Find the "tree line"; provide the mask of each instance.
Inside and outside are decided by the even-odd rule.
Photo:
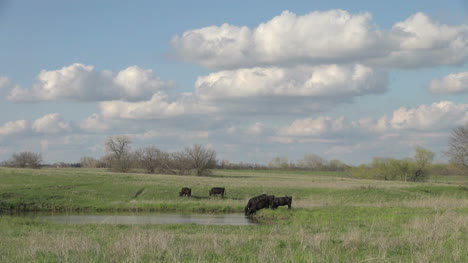
[[[351,169],[351,176],[358,178],[364,178],[397,181],[426,181],[431,173],[431,167],[435,154],[432,152],[420,146],[415,146],[415,157],[402,159],[386,158],[375,157],[371,163],[358,166]]]
[[[91,157],[82,157],[79,163],[68,164],[62,163],[56,164],[52,166],[67,167],[106,168],[118,172],[128,172],[133,169],[139,169],[149,173],[156,173],[180,175],[188,175],[192,172],[198,176],[210,175],[211,169],[217,168],[221,169],[290,170],[331,171],[350,171],[351,175],[357,177],[374,178],[388,180],[406,180],[419,181],[426,180],[430,170],[435,171],[439,174],[452,173],[458,168],[461,174],[465,174],[468,169],[468,124],[457,127],[453,130],[448,143],[448,150],[445,154],[450,158],[450,165],[432,164],[434,153],[421,147],[416,147],[415,157],[400,160],[391,158],[374,158],[370,164],[364,164],[356,167],[352,167],[338,160],[327,160],[315,154],[305,155],[301,160],[294,162],[285,157],[275,157],[267,165],[251,163],[232,163],[227,160],[216,161],[216,151],[212,149],[199,144],[195,144],[180,151],[172,152],[163,151],[155,146],[148,146],[140,149],[132,150],[130,137],[124,135],[110,136],[104,141],[105,155],[98,159]],[[41,154],[27,151],[13,153],[11,159],[1,162],[0,166],[24,168],[39,168],[52,165],[44,165]]]
[[[164,151],[154,146],[150,146],[132,151],[131,146],[131,140],[128,136],[122,135],[108,137],[104,144],[106,154],[98,160],[91,157],[85,157],[81,158],[81,163],[83,167],[93,168],[102,167],[108,168],[113,171],[120,172],[128,172],[132,169],[142,169],[148,173],[156,173],[180,175],[189,175],[194,171],[197,176],[205,176],[210,174],[210,169],[215,168],[216,164],[216,151],[199,144],[196,144],[181,151],[173,152]]]

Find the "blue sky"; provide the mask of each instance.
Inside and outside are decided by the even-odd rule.
[[[194,143],[200,143],[216,149],[219,158],[234,161],[266,163],[274,157],[283,155],[295,161],[310,153],[354,164],[367,163],[375,156],[402,158],[413,155],[416,144],[429,149],[441,160],[451,129],[468,122],[468,7],[467,1],[314,1],[139,1],[135,3],[126,1],[0,1],[0,160],[8,159],[12,153],[25,150],[40,152],[46,162],[77,161],[84,156],[103,156],[103,142],[108,135],[125,134],[132,138],[134,148],[153,145],[168,151],[180,150]]]

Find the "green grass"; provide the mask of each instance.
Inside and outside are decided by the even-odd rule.
[[[37,170],[0,168],[0,206],[3,211],[61,210],[66,211],[169,211],[192,212],[242,212],[248,198],[262,193],[293,196],[293,209],[260,210],[255,218],[263,224],[252,226],[180,225],[68,225],[54,224],[30,217],[0,215],[0,262],[468,262],[468,204],[467,177],[433,177],[428,183],[392,182],[349,178],[346,173],[332,172],[249,171],[215,170],[211,177],[111,173],[96,169],[47,169]],[[208,191],[213,186],[224,186],[227,190],[227,198],[209,198]],[[178,192],[184,186],[191,187],[194,198],[179,197]]]

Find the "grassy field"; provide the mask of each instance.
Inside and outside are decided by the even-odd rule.
[[[211,177],[111,173],[94,169],[45,169],[37,170],[0,168],[0,207],[3,212],[44,210],[53,211],[169,211],[215,213],[230,212],[242,212],[248,198],[262,193],[293,196],[293,209],[261,210],[256,217],[263,224],[250,226],[182,225],[65,225],[49,223],[39,219],[17,216],[0,216],[0,262],[468,262],[468,177],[433,177],[429,183],[418,183],[350,179],[343,173],[268,171],[236,171],[216,170]],[[208,198],[209,188],[223,185],[227,191],[227,198]],[[178,198],[178,192],[183,186],[191,187],[194,198]]]

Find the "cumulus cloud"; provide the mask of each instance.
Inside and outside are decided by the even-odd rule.
[[[202,101],[230,111],[250,112],[271,114],[275,112],[284,113],[300,113],[304,111],[319,111],[343,101],[350,101],[353,97],[384,92],[388,86],[387,75],[383,72],[360,65],[351,66],[329,65],[322,66],[301,66],[290,68],[269,67],[265,68],[251,68],[216,72],[198,78],[195,84],[196,89],[195,94]]]
[[[332,132],[337,132],[343,130],[345,126],[344,117],[341,117],[337,119],[333,119],[326,116],[322,116],[317,118],[309,118],[301,119],[293,121],[291,125],[284,127],[279,130],[279,134],[285,136],[316,136]]]
[[[303,96],[314,97],[357,96],[372,93],[380,93],[385,91],[387,83],[386,74],[361,65],[350,66],[328,65],[324,66],[303,66],[291,68],[279,68],[275,67],[267,68],[254,68],[215,72],[198,78],[195,85],[197,95],[208,100],[234,97],[243,98],[255,96],[294,96],[303,97]]]
[[[212,133],[210,131],[202,130],[181,130],[177,131],[171,130],[150,130],[145,132],[126,134],[127,135],[138,140],[145,140],[159,138],[166,140],[170,138],[177,140],[197,140],[208,139]]]
[[[86,119],[81,121],[79,124],[80,129],[85,130],[83,131],[94,132],[104,131],[109,130],[110,126],[100,115],[96,114],[93,114],[87,118]]]
[[[12,83],[10,79],[9,78],[0,76],[0,92],[4,91],[5,90],[10,89],[12,87]]]
[[[468,25],[452,26],[445,25],[432,21],[425,13],[416,13],[403,22],[396,23],[392,28],[389,34],[393,42],[398,44],[397,48],[393,48],[387,56],[375,59],[375,63],[393,67],[412,67],[412,68],[442,65],[462,65],[468,60]]]
[[[435,79],[431,81],[429,86],[429,90],[434,93],[463,93],[468,92],[468,72],[459,72],[461,73],[456,73],[448,75],[442,79]]]
[[[4,136],[16,134],[26,131],[28,128],[28,122],[25,120],[20,120],[16,121],[11,121],[6,123],[2,126],[0,126],[0,136]]]
[[[451,127],[461,124],[468,114],[468,104],[458,104],[448,101],[442,101],[428,105],[422,105],[416,108],[410,108],[402,107],[393,112],[393,115],[389,118],[383,117],[381,120],[387,123],[387,127],[399,130],[404,129],[425,130],[432,129],[436,130]]]
[[[252,135],[258,135],[262,134],[263,130],[263,124],[259,122],[256,122],[256,123],[248,127],[246,133]]]
[[[76,63],[57,70],[48,71],[44,70],[40,72],[35,83],[31,89],[26,89],[19,87],[15,87],[7,98],[11,101],[19,102],[34,101],[49,101],[58,100],[81,101],[99,101],[119,99],[133,101],[149,98],[152,94],[165,88],[170,87],[174,83],[163,81],[154,76],[152,70],[146,70],[142,69],[137,66],[132,66],[119,72],[115,77],[112,72],[106,70],[102,71],[96,71],[94,66]]]
[[[111,101],[101,102],[99,105],[102,115],[107,118],[136,119],[154,119],[172,117],[183,115],[198,114],[202,114],[212,112],[213,108],[199,104],[199,102],[194,99],[192,94],[182,94],[173,100],[166,94],[162,92],[158,92],[152,96],[150,100],[139,102]]]
[[[115,78],[114,82],[122,94],[121,97],[124,98],[129,98],[133,100],[137,99],[138,100],[146,99],[152,96],[156,92],[174,85],[171,81],[163,81],[158,78],[154,76],[153,71],[150,69],[145,70],[140,68],[137,66],[131,66],[119,72]]]
[[[381,93],[386,90],[388,83],[386,73],[360,65],[349,66],[328,65],[324,66],[301,66],[293,68],[255,68],[216,72],[198,78],[195,85],[196,89],[194,93],[184,93],[171,96],[163,92],[157,92],[148,101],[130,102],[120,100],[100,102],[99,106],[103,117],[108,118],[133,119],[155,119],[179,116],[221,113],[228,113],[232,115],[253,113],[272,114],[280,113],[287,114],[322,110],[344,101],[351,101],[354,97],[369,94]]]
[[[465,123],[468,119],[468,104],[458,104],[448,101],[442,101],[428,105],[424,105],[414,108],[410,108],[402,107],[394,111],[390,116],[384,116],[378,119],[373,119],[348,120],[343,117],[333,118],[326,116],[322,116],[314,118],[307,118],[295,120],[289,125],[279,128],[277,134],[276,138],[289,143],[295,142],[294,138],[319,137],[333,137],[340,138],[352,134],[364,137],[372,134],[383,139],[387,139],[396,137],[400,137],[400,132],[426,132],[431,133],[445,130],[449,130],[455,126]]]
[[[185,32],[181,37],[175,36],[171,41],[173,46],[176,50],[179,57],[189,61],[197,61],[202,65],[208,67],[215,67],[220,65],[228,65],[231,63],[239,64],[248,62],[249,50],[253,48],[252,44],[252,33],[250,29],[246,27],[239,27],[227,24],[220,26],[212,26]],[[249,55],[255,55],[253,53]],[[225,61],[221,61],[220,58]]]
[[[149,100],[134,102],[118,100],[101,102],[99,105],[102,117],[106,118],[135,119],[154,119],[192,115],[210,115],[222,113],[231,115],[255,113],[260,114],[281,114],[302,113],[312,111],[318,111],[330,108],[341,102],[350,101],[357,96],[381,93],[386,90],[388,82],[386,73],[361,65],[348,66],[332,65],[324,65],[322,66],[300,66],[292,68],[280,68],[276,67],[243,69],[217,72],[198,77],[195,86],[196,90],[192,93],[183,93],[172,95],[162,92],[155,93]]]
[[[71,131],[71,126],[69,122],[64,121],[62,117],[57,113],[53,113],[44,116],[34,121],[32,127],[35,132],[42,133],[55,133],[66,132]]]
[[[445,65],[462,64],[468,59],[468,25],[448,26],[431,21],[425,13],[417,13],[406,20],[395,24],[391,30],[379,30],[371,22],[372,17],[369,13],[351,14],[343,10],[332,10],[324,12],[318,11],[300,16],[285,10],[281,15],[277,16],[253,29],[226,24],[219,26],[212,26],[186,31],[180,36],[174,36],[171,42],[177,55],[183,60],[193,62],[208,68],[238,68],[270,65],[313,64],[327,64],[347,62],[368,63],[394,67],[428,67],[436,65]]]
[[[226,128],[225,132],[230,135],[235,135],[237,132],[237,128],[233,126],[229,126],[231,127]]]

